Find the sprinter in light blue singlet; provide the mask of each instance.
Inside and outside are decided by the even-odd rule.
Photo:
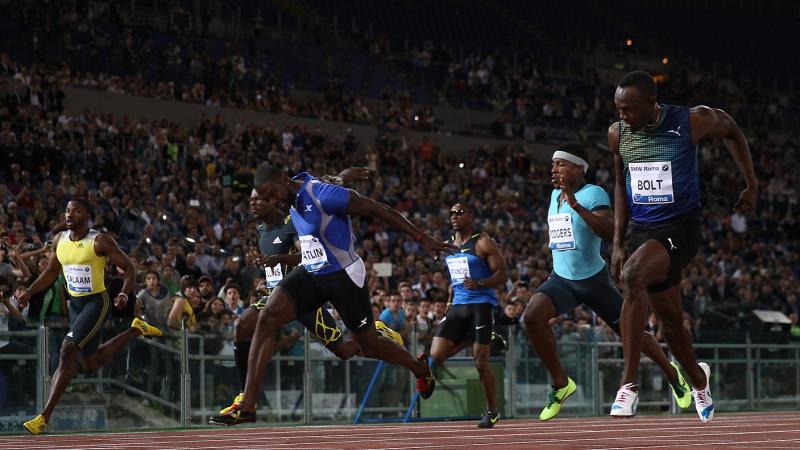
[[[611,238],[613,223],[608,195],[602,188],[585,182],[584,175],[588,168],[587,153],[580,144],[563,144],[554,152],[551,175],[554,187],[548,211],[549,243],[553,259],[553,273],[537,290],[526,307],[524,318],[529,339],[553,380],[547,404],[540,414],[540,420],[549,420],[557,416],[565,400],[576,391],[577,386],[574,380],[566,374],[558,356],[555,337],[549,321],[560,315],[571,314],[575,307],[585,304],[618,334],[623,297],[614,286],[600,252],[602,238]],[[675,367],[671,366],[652,335],[643,331],[645,345],[644,352],[660,367],[669,381],[678,404],[685,408],[691,404],[689,388]]]

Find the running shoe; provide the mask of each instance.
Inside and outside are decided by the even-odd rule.
[[[675,362],[669,362],[675,368],[678,378],[676,384],[670,383],[670,386],[677,404],[680,408],[685,409],[691,405],[692,396],[691,395],[691,388],[688,384],[683,376],[677,363]]]
[[[500,416],[499,411],[495,411],[487,410],[485,414],[483,415],[481,420],[478,425],[479,428],[490,428],[494,426],[499,420]]]
[[[22,424],[22,426],[32,434],[39,434],[47,427],[47,423],[44,419],[44,416],[40,414],[32,419]]]
[[[540,412],[539,420],[544,421],[549,420],[555,417],[559,414],[562,405],[565,400],[575,392],[577,387],[576,384],[572,378],[568,377],[567,381],[567,385],[561,388],[555,388],[550,391],[547,406]]]
[[[256,416],[254,412],[245,411],[239,403],[233,405],[227,414],[223,414],[218,416],[214,416],[209,419],[209,425],[233,426],[245,423],[252,423],[256,421]]]
[[[426,375],[422,377],[418,377],[416,380],[416,389],[424,400],[430,398],[434,391],[435,387],[435,379],[431,371],[427,361],[428,357],[425,353],[420,353],[417,358],[420,362],[421,361],[425,362],[428,367],[428,371]]]
[[[243,393],[240,392],[235,398],[230,406],[226,407],[219,411],[220,415],[225,415],[229,413],[235,406],[240,404],[243,400]]]
[[[141,331],[142,336],[161,336],[162,332],[156,327],[149,324],[143,320],[138,318],[134,318],[131,324],[131,328],[135,328]]]
[[[714,406],[710,391],[710,366],[706,363],[702,362],[697,364],[704,373],[706,377],[706,386],[700,390],[692,389],[692,395],[694,399],[697,412],[702,422],[707,423],[712,421],[714,413]]]
[[[389,327],[381,321],[377,320],[375,323],[375,327],[378,335],[386,337],[391,339],[399,344],[399,345],[404,346],[404,342],[402,336],[397,332]]]
[[[632,390],[637,386],[631,382],[620,387],[618,391],[614,402],[611,407],[610,416],[618,418],[625,418],[635,416],[638,404],[638,392]]]

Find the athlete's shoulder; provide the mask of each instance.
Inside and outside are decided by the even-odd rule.
[[[609,147],[610,151],[614,153],[618,153],[619,149],[620,136],[621,130],[621,121],[615,121],[608,127],[607,134],[607,140]]]
[[[592,201],[593,206],[604,205],[610,205],[610,197],[606,191],[606,190],[599,186],[592,184],[587,184],[582,191],[585,193],[586,197]]]

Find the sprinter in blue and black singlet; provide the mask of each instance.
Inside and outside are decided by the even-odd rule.
[[[257,265],[264,270],[266,288],[270,291],[274,289],[294,267],[300,264],[301,260],[299,252],[298,236],[290,216],[271,216],[267,201],[262,199],[254,189],[251,193],[249,205],[251,214],[260,222],[256,227],[259,238],[258,243],[260,254],[256,261]],[[346,360],[360,353],[359,345],[352,339],[343,339],[342,332],[326,307],[322,306],[315,310],[298,316],[297,320],[318,340],[340,359]],[[230,406],[220,410],[220,415],[224,416],[236,405],[242,401],[247,374],[249,353],[259,311],[266,306],[268,295],[259,297],[236,321],[234,332],[234,353],[236,366],[240,376],[242,392],[236,396]],[[375,321],[375,327],[379,334],[390,338],[403,345],[402,336],[379,321]],[[209,419],[211,425],[225,425],[220,416],[214,416]]]
[[[423,398],[428,398],[434,391],[435,381],[428,365],[426,355],[422,354],[415,358],[396,342],[386,337],[379,337],[373,325],[372,312],[366,281],[366,267],[354,248],[354,239],[350,215],[365,216],[381,221],[412,236],[431,255],[437,258],[439,253],[453,251],[453,246],[430,237],[415,226],[394,209],[365,197],[353,190],[322,182],[308,173],[302,173],[290,179],[279,168],[263,163],[256,171],[253,184],[260,197],[266,200],[271,215],[290,214],[301,245],[301,265],[287,275],[270,294],[265,307],[260,311],[251,347],[249,367],[243,400],[220,418],[219,424],[234,425],[255,421],[256,403],[267,366],[275,350],[275,334],[280,326],[329,302],[337,309],[345,325],[350,329],[364,356],[379,359],[405,367],[417,376],[417,389]]]
[[[648,304],[659,319],[660,329],[672,352],[684,368],[693,387],[692,392],[698,414],[703,423],[712,421],[714,408],[709,388],[710,368],[707,363],[698,363],[694,354],[691,334],[683,325],[683,311],[678,287],[682,271],[698,252],[701,243],[700,228],[701,209],[696,146],[702,138],[722,139],[745,179],[746,185],[733,209],[747,212],[755,206],[758,185],[746,139],[734,120],[724,111],[703,106],[688,107],[657,104],[655,81],[648,73],[636,71],[626,74],[618,84],[614,99],[621,120],[608,128],[608,143],[614,157],[615,181],[615,223],[611,275],[622,284],[624,299],[621,327],[625,364],[621,385],[611,411],[612,417],[633,417],[638,396],[638,370],[642,346],[641,331],[644,327]],[[625,241],[629,221],[632,229],[627,247]]]
[[[539,286],[526,307],[524,318],[529,340],[551,376],[552,386],[546,407],[540,413],[539,420],[550,420],[558,415],[565,400],[576,391],[577,386],[574,380],[566,375],[558,355],[555,336],[550,321],[559,315],[571,314],[575,307],[585,304],[618,334],[623,298],[613,284],[600,251],[602,239],[610,239],[613,234],[613,216],[608,195],[601,187],[586,183],[585,174],[589,167],[586,151],[579,143],[559,145],[552,158],[551,182],[554,186],[548,211],[549,245],[552,252],[553,270],[548,280]],[[685,409],[692,403],[689,388],[677,369],[671,365],[654,337],[642,330],[645,352],[662,370],[669,381],[678,404]]]
[[[456,203],[450,210],[450,220],[455,234],[450,241],[459,248],[457,252],[446,257],[450,278],[448,310],[437,335],[432,341],[431,357],[437,364],[441,364],[474,335],[473,356],[487,400],[487,410],[479,423],[480,428],[491,428],[499,419],[495,396],[495,380],[488,361],[490,353],[493,328],[493,309],[498,303],[495,289],[504,285],[507,280],[506,264],[494,240],[487,234],[475,229],[473,211],[467,203]]]

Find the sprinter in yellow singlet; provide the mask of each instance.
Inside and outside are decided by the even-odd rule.
[[[61,272],[63,272],[69,297],[70,329],[62,344],[59,365],[54,375],[52,389],[46,405],[41,414],[22,425],[33,434],[40,434],[48,423],[56,405],[80,366],[86,372],[93,372],[112,359],[113,355],[139,336],[160,336],[162,331],[137,318],[132,321],[131,328],[100,345],[100,330],[110,311],[111,301],[104,285],[104,268],[107,258],[116,266],[124,270],[124,285],[113,302],[118,309],[124,308],[135,285],[135,269],[133,263],[119,248],[114,238],[89,228],[90,204],[84,198],[73,198],[67,205],[65,212],[67,230],[57,235],[53,241],[54,251],[49,260],[47,268],[19,298],[20,306],[26,305],[31,295],[49,288]]]

